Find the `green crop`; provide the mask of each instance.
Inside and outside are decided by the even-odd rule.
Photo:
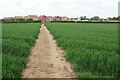
[[[79,75],[78,75],[80,78],[80,74],[78,73],[92,73],[92,75],[97,75],[98,77],[103,76],[113,76],[115,77],[117,73],[119,65],[117,51],[118,53],[118,28],[117,23],[112,24],[106,23],[49,23],[45,24],[48,29],[49,29],[55,40],[57,40],[57,45],[59,46],[66,51],[66,53],[65,57],[67,61],[69,61],[74,64],[75,70]]]
[[[29,23],[12,23],[8,24],[4,23],[6,24],[2,24],[2,54],[3,52],[2,56],[2,60],[3,58],[2,63],[3,63],[2,66],[2,74],[3,78],[19,78],[23,75],[21,75],[23,69],[24,69],[27,62],[27,58],[29,54],[32,47],[33,46],[34,46],[36,38],[38,37],[38,33],[40,32],[40,24],[38,23],[34,23],[36,24],[32,23],[31,24]]]

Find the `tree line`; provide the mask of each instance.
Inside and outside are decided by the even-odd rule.
[[[88,18],[85,16],[81,16],[80,19],[83,20],[107,20],[102,18],[101,18],[98,16],[93,16],[95,17]],[[109,17],[106,19],[113,20],[119,20],[120,18],[120,16],[116,17]]]
[[[26,19],[18,18],[16,19],[2,19],[2,23],[41,23],[41,20]]]

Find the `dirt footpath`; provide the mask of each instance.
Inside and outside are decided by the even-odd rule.
[[[37,41],[36,39],[36,43],[34,47],[33,47],[28,59],[28,63],[26,69],[24,69],[22,75],[23,73],[23,78],[75,78],[75,73],[73,72],[69,63],[65,61],[64,56],[64,51],[59,48],[56,45],[56,41],[52,39],[54,38],[52,36],[44,25],[41,25],[41,27],[39,35]]]

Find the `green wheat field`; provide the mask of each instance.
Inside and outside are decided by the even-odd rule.
[[[64,23],[50,23],[46,24],[46,26],[50,31],[53,36],[56,41],[57,39],[57,45],[66,51],[66,55],[65,56],[66,60],[71,62],[74,66],[75,67],[74,70],[78,73],[78,77],[82,78],[89,77],[91,78],[96,77],[103,78],[104,75],[105,79],[107,77],[115,77],[117,73],[119,65],[117,51],[118,53],[118,24],[113,23],[115,24],[109,23],[111,24],[101,23]],[[94,75],[96,76],[93,76]]]
[[[93,77],[91,78],[115,77],[117,73],[119,65],[118,58],[118,54],[117,56],[118,50],[118,24],[116,23],[45,23],[46,26],[57,42],[57,46],[61,47],[66,52],[65,56],[66,60],[72,62],[70,63],[74,65],[74,70],[78,75],[79,78],[83,78],[88,77],[86,78]],[[19,78],[22,76],[21,73],[23,69],[24,69],[27,62],[26,62],[31,49],[34,45],[40,31],[40,23],[6,23],[2,24],[2,31],[3,29],[2,36],[2,55],[3,59],[2,70],[3,78]]]
[[[15,24],[17,23],[10,24],[12,23],[8,24],[10,23],[6,24],[2,24],[2,33],[3,31],[2,36],[2,59],[3,63],[2,66],[2,74],[3,78],[19,78],[21,77],[21,73],[22,71],[25,67],[28,56],[32,47],[33,45],[34,47],[35,42],[36,38],[37,40],[38,34],[40,31],[40,24],[35,24],[19,23]]]

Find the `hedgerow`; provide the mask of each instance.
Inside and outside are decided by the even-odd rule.
[[[100,22],[96,21],[97,22],[89,21],[51,21],[51,23],[120,23],[118,22],[111,22],[107,21],[109,22],[105,21],[107,22],[98,21]]]

